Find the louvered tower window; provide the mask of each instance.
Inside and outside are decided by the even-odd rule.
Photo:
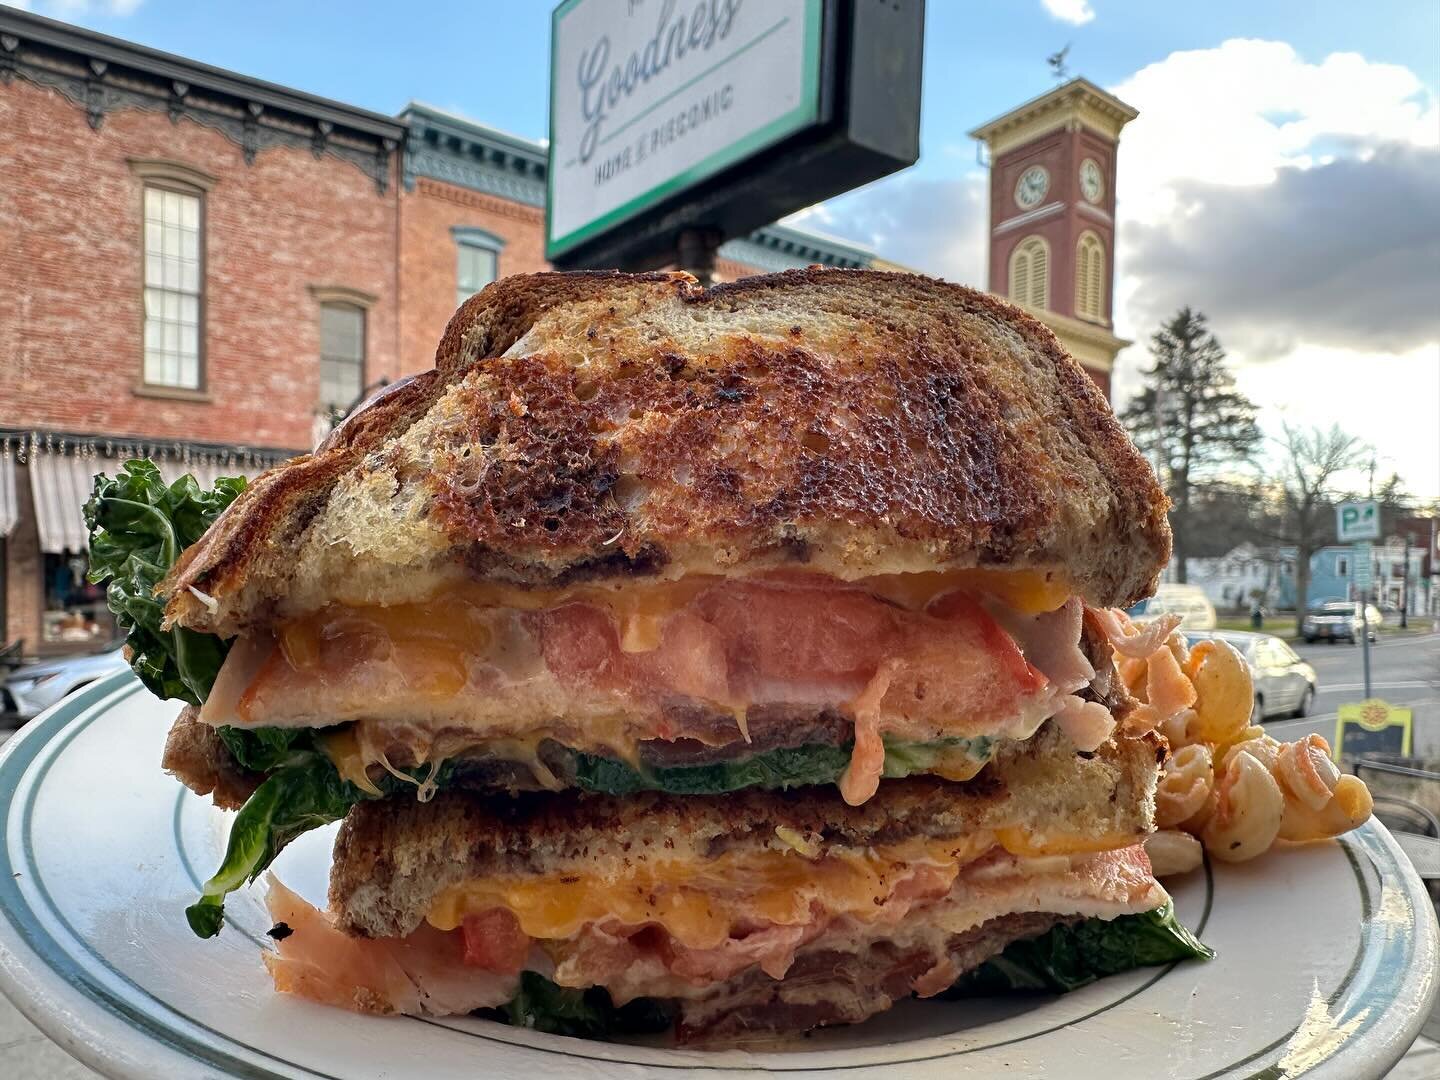
[[[1075,299],[1074,303],[1076,316],[1089,321],[1103,321],[1104,250],[1100,240],[1093,232],[1085,232],[1077,243],[1076,256]]]
[[[1010,298],[1022,304],[1041,309],[1049,309],[1049,257],[1048,246],[1042,237],[1032,236],[1024,239],[1016,246],[1010,258],[1009,289]]]

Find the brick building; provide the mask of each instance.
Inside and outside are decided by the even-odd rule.
[[[1075,78],[973,130],[970,135],[986,145],[990,167],[988,288],[1024,306],[1049,327],[1108,395],[1115,356],[1129,343],[1113,333],[1113,302],[1117,157],[1121,129],[1138,115],[1136,110],[1083,78]]]
[[[95,474],[136,453],[156,458],[167,476],[251,474],[313,446],[319,433],[378,384],[429,366],[442,329],[459,301],[499,275],[542,270],[546,159],[543,146],[416,103],[394,117],[376,114],[9,9],[0,9],[0,629],[0,645],[23,639],[27,653],[94,647],[111,630],[101,596],[83,582],[85,535],[79,511]],[[716,267],[721,278],[817,263],[852,267],[870,265],[872,253],[789,227],[774,226],[723,246]]]

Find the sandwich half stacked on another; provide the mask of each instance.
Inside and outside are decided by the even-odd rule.
[[[1174,917],[1143,853],[1164,746],[1116,673],[1106,612],[1147,595],[1170,550],[1164,495],[1090,380],[1042,325],[999,299],[912,275],[810,269],[701,289],[686,274],[545,274],[504,279],[469,300],[449,323],[433,369],[386,388],[311,454],[261,476],[182,554],[160,587],[167,606],[136,666],[144,677],[178,662],[187,708],[171,733],[164,765],[194,790],[240,810],[224,863],[188,916],[198,933],[218,932],[224,895],[257,877],[295,834],[343,817],[324,914],[271,880],[277,950],[265,958],[279,989],[367,1011],[448,1014],[490,1007],[519,1022],[586,1034],[676,1021],[681,1036],[702,1041],[862,1020],[905,996],[945,992],[999,954],[1028,957],[1055,989],[1124,967],[1204,954]]]

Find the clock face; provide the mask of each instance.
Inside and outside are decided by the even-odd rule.
[[[1080,190],[1085,199],[1094,204],[1098,204],[1104,192],[1104,181],[1102,172],[1098,163],[1093,158],[1086,158],[1081,164],[1079,176]]]
[[[1050,181],[1048,171],[1042,166],[1035,165],[1027,169],[1021,174],[1015,189],[1015,201],[1020,208],[1029,209],[1039,205],[1048,191]]]

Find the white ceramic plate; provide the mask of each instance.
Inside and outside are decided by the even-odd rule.
[[[480,1020],[363,1017],[274,994],[258,956],[269,922],[255,889],[227,903],[229,923],[216,940],[193,938],[181,912],[221,857],[228,818],[160,772],[157,761],[176,705],[155,702],[131,676],[121,674],[82,691],[31,723],[0,752],[0,987],[45,1032],[88,1065],[116,1077],[466,1077],[708,1078],[777,1073],[797,1078],[1060,1077],[1071,1079],[1365,1078],[1382,1076],[1411,1044],[1436,994],[1437,934],[1432,910],[1417,878],[1387,832],[1373,824],[1337,842],[1272,853],[1248,866],[1207,868],[1171,884],[1180,916],[1220,954],[1211,964],[1191,962],[1109,978],[1069,995],[968,1002],[912,1001],[860,1027],[825,1031],[772,1052],[680,1051],[659,1045],[602,1044],[540,1034]],[[331,829],[301,839],[276,864],[282,878],[314,900],[323,898]]]

